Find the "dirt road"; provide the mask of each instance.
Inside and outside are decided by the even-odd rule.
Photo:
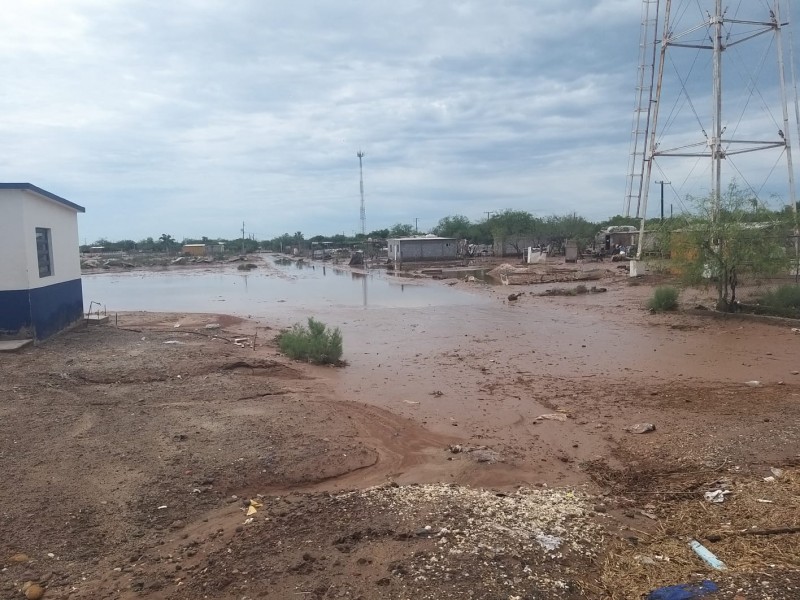
[[[648,315],[640,306],[648,291],[618,281],[603,296],[540,298],[529,293],[510,303],[503,288],[472,288],[493,299],[489,304],[457,311],[403,309],[392,322],[365,312],[344,325],[347,367],[340,369],[295,364],[276,353],[268,318],[245,320],[221,315],[125,313],[115,325],[80,327],[21,353],[0,356],[0,453],[4,474],[0,489],[0,594],[19,599],[26,581],[42,585],[47,598],[631,598],[656,587],[706,577],[720,585],[719,598],[797,598],[798,590],[800,505],[800,338],[786,326],[685,315]],[[731,567],[723,574],[712,571],[688,549],[687,540],[698,537]],[[730,490],[720,505],[703,501],[704,491]],[[643,422],[655,424],[654,432],[638,435],[626,430]],[[742,531],[791,531],[742,536]]]

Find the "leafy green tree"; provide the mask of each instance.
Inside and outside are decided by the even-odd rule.
[[[433,228],[433,233],[439,236],[461,239],[468,239],[472,225],[469,219],[462,215],[446,216],[439,220],[437,226]]]
[[[535,236],[540,221],[527,211],[507,209],[490,217],[488,225],[496,246],[500,250],[499,254],[502,254],[504,248],[509,244],[516,252],[521,257],[524,244]]]
[[[156,245],[157,245],[155,241],[152,237],[148,237],[139,241],[137,245],[139,249],[148,252],[152,252],[156,250]]]
[[[790,221],[771,211],[763,208],[733,182],[718,201],[710,197],[694,200],[696,211],[687,221],[686,228],[672,232],[670,242],[673,260],[688,283],[695,284],[712,279],[717,285],[717,309],[723,311],[735,310],[736,292],[740,280],[748,276],[769,276],[788,272],[793,253],[787,253],[787,241],[791,231]]]
[[[598,227],[575,213],[564,215],[563,216],[553,215],[545,219],[541,227],[541,235],[542,239],[560,246],[568,239],[575,239],[581,247],[588,245],[594,237]]]
[[[413,225],[409,224],[405,224],[397,223],[390,228],[388,237],[390,238],[409,237],[413,235],[414,231]]]
[[[165,233],[160,236],[159,241],[163,251],[168,252],[176,245],[176,240],[170,235]]]
[[[389,229],[381,229],[379,230],[375,230],[369,233],[368,237],[373,239],[386,239],[389,237],[390,231]]]

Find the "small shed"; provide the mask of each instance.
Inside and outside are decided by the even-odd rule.
[[[77,214],[85,212],[85,208],[29,183],[0,183],[0,255],[4,256],[0,264],[0,335],[18,338],[26,337],[42,340],[82,319],[83,306]]]
[[[205,256],[207,252],[207,248],[206,244],[201,243],[199,244],[184,244],[182,247],[182,253],[193,256]]]
[[[432,235],[421,237],[413,237],[391,238],[387,239],[389,259],[396,263],[451,260],[457,258],[458,244],[456,238],[445,238]]]

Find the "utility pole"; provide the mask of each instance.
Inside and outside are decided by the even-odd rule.
[[[418,233],[418,218],[415,218],[415,233],[419,234]]]
[[[486,211],[487,218],[487,222],[490,218],[490,215],[495,214],[494,211]]]
[[[362,160],[365,155],[364,151],[358,150],[357,155],[359,160],[360,178],[360,197],[361,195],[360,213],[361,231],[362,235],[366,235],[366,228],[365,205],[364,193],[363,172],[363,167]]]
[[[246,254],[245,253],[245,224],[243,220],[242,227],[242,255]]]
[[[655,183],[660,185],[660,217],[662,223],[664,220],[664,184],[669,185],[672,183],[667,181],[668,182],[663,181],[656,181]]]

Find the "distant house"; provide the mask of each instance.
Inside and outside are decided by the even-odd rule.
[[[205,244],[200,243],[198,244],[183,244],[181,252],[188,255],[195,256],[208,256],[224,254],[225,249],[225,245],[220,243]]]
[[[388,258],[396,263],[449,260],[457,258],[458,244],[456,238],[446,238],[430,235],[421,237],[388,238]]]
[[[624,248],[635,246],[638,242],[638,228],[634,226],[611,226],[597,233],[595,239],[595,245],[598,250],[603,250],[609,253],[613,253],[616,248],[620,246]]]
[[[0,255],[4,256],[0,264],[0,335],[15,337],[29,337],[42,340],[73,324],[82,318],[83,307],[77,214],[85,212],[85,208],[29,183],[0,183]]]
[[[194,256],[204,256],[206,253],[206,245],[201,243],[202,244],[184,244],[182,247],[182,253]]]

